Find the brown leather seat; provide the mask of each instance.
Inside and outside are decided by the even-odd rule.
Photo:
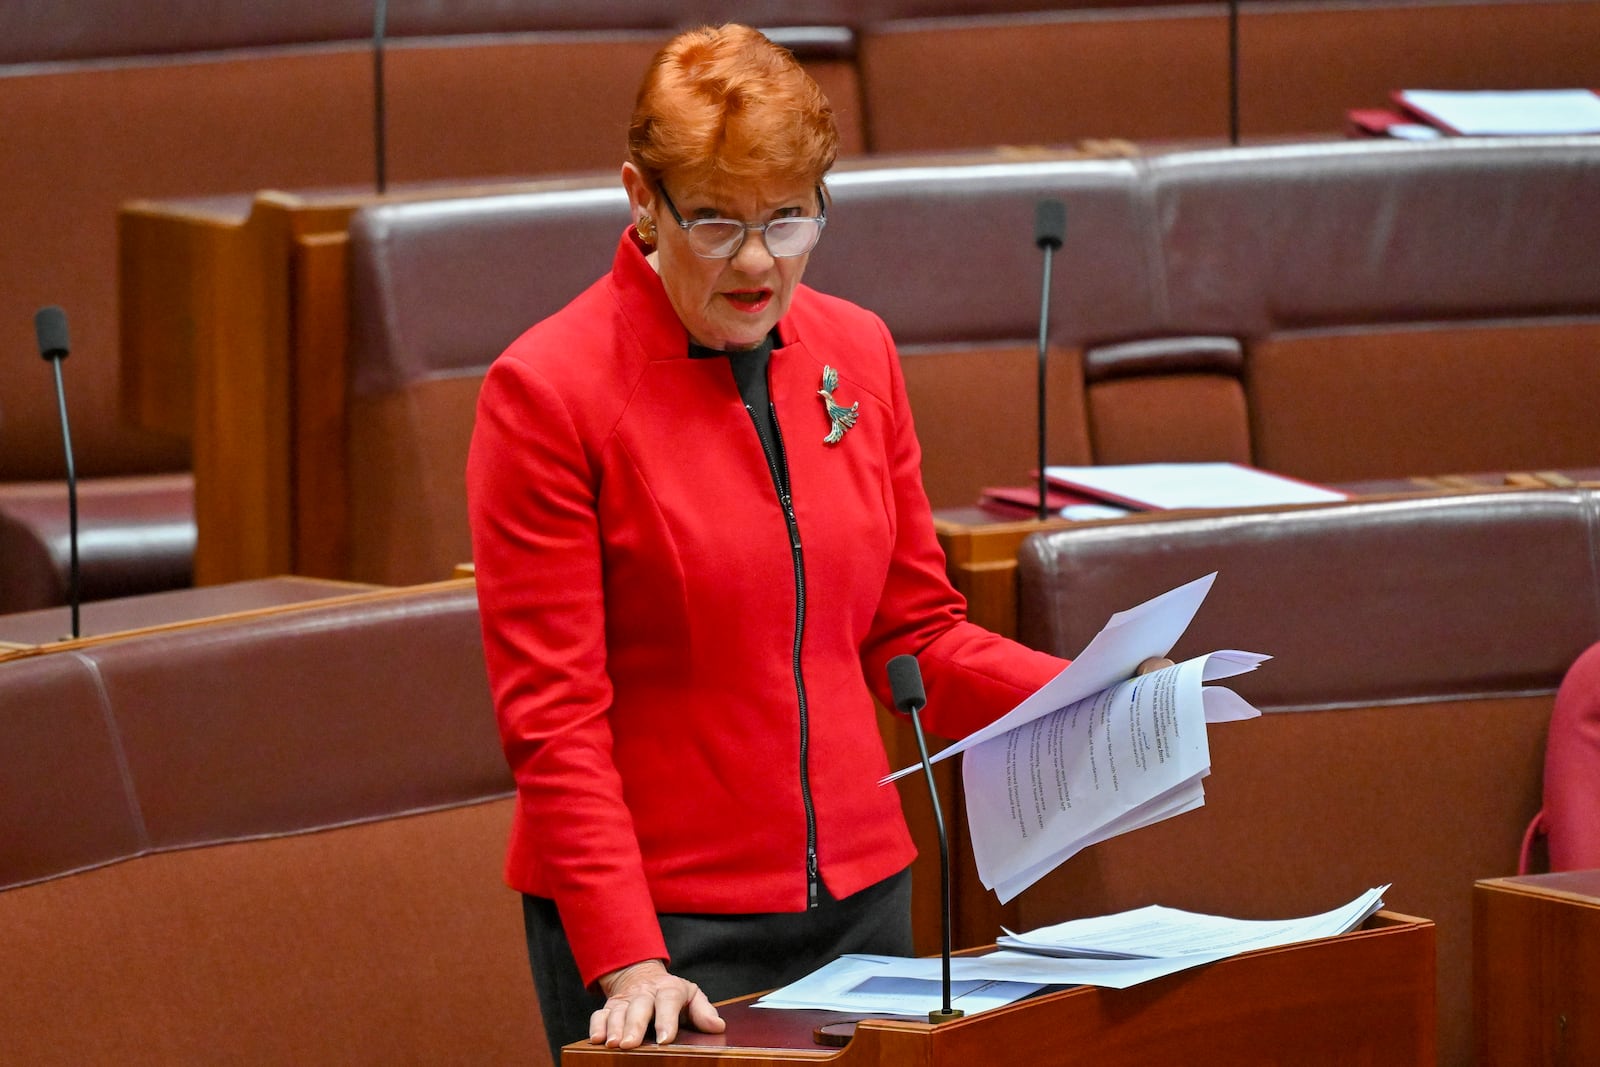
[[[470,582],[448,582],[120,637],[0,659],[0,923],[7,931],[7,967],[0,972],[0,1060],[8,1063],[341,1062],[352,1052],[395,1062],[541,1063],[547,1055],[525,958],[517,897],[500,878],[513,788],[501,753],[482,660],[475,592]]]
[[[186,473],[87,479],[78,485],[80,599],[90,601],[184,588],[191,584],[196,531],[193,514],[193,478]],[[36,610],[69,602],[71,582],[71,535],[68,490],[64,482],[0,483],[0,614]]]

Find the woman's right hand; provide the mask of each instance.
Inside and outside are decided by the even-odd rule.
[[[726,1025],[709,1000],[696,984],[671,974],[660,960],[646,960],[609,973],[597,981],[607,998],[604,1006],[591,1014],[590,1042],[614,1048],[631,1049],[642,1044],[651,1020],[655,1019],[657,1043],[670,1044],[677,1035],[681,1017],[699,1031],[720,1034]]]

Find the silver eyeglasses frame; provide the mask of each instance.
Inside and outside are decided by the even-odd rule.
[[[750,232],[761,232],[769,254],[776,258],[793,258],[810,252],[816,245],[826,224],[826,202],[820,186],[816,189],[821,213],[816,216],[781,216],[760,224],[750,224],[740,220],[718,217],[684,220],[663,183],[658,182],[656,186],[676,223],[685,233],[691,250],[698,256],[705,259],[730,259],[738,254]],[[810,241],[802,248],[792,251],[776,251],[766,237],[769,228],[787,224],[814,224]],[[729,246],[726,241],[721,245],[707,245],[710,233],[704,228],[710,226],[738,226],[738,236]]]

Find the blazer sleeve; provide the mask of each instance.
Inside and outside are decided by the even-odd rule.
[[[958,739],[1001,716],[1064,669],[1068,661],[1034,650],[982,628],[966,620],[966,602],[949,582],[944,554],[938,543],[921,478],[921,456],[897,354],[886,327],[877,322],[889,359],[889,397],[893,420],[888,466],[895,518],[893,553],[881,601],[861,653],[862,668],[873,692],[886,707],[893,707],[886,671],[889,659],[906,652],[917,656],[927,695],[926,723],[933,732]]]
[[[492,364],[480,395],[467,472],[468,501],[486,660],[504,750],[516,782],[518,804],[506,876],[514,886],[549,886],[584,982],[639,960],[667,957],[620,776],[612,758],[611,683],[606,670],[605,615],[596,491],[599,445],[585,443],[566,401],[533,367],[507,354]],[[521,857],[537,856],[538,872],[513,869]],[[536,844],[518,837],[537,833]]]

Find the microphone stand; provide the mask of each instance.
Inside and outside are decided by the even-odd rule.
[[[939,847],[941,880],[942,954],[942,1009],[927,1013],[930,1024],[962,1018],[964,1011],[952,1008],[952,922],[950,892],[951,877],[946,829],[920,720],[918,707],[912,706],[909,710],[926,779],[929,788]]]
[[[1043,523],[1049,516],[1047,497],[1047,381],[1048,329],[1053,253],[1063,245],[1065,226],[1065,207],[1059,200],[1047,199],[1039,202],[1036,208],[1035,242],[1043,252],[1042,288],[1037,360],[1037,479],[1038,499],[1037,518]]]
[[[1237,146],[1239,142],[1239,0],[1228,0],[1227,8],[1228,40],[1228,71],[1229,123],[1230,145]]]
[[[384,40],[386,29],[386,0],[376,0],[374,16],[373,51],[375,182],[377,193],[382,194],[386,191],[386,96],[384,84]]]
[[[68,334],[65,314],[58,306],[40,308],[34,318],[41,356],[52,364],[64,445],[69,505],[69,592],[71,635],[74,639],[80,637],[80,603],[81,599],[77,486],[73,448],[71,442],[62,368],[62,362],[69,353]]]
[[[918,665],[914,656],[907,654],[894,657],[888,665],[891,685],[897,707],[908,714],[912,723],[929,792],[939,845],[941,877],[942,955],[942,1008],[928,1012],[929,1023],[938,1023],[963,1018],[964,1011],[952,1008],[952,926],[950,892],[950,872],[947,833],[919,714],[926,703]]]

